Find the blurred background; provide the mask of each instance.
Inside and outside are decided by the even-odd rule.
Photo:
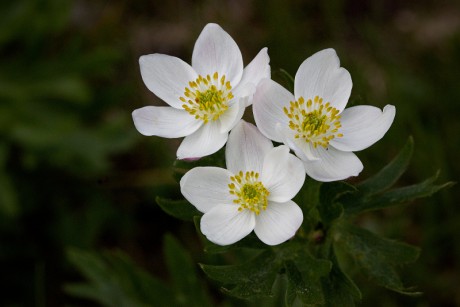
[[[164,105],[142,83],[137,58],[148,53],[165,53],[190,61],[195,40],[207,22],[218,22],[235,40],[241,49],[246,65],[265,45],[269,50],[273,78],[279,81],[283,68],[293,76],[302,61],[319,50],[330,47],[336,49],[343,67],[350,71],[354,84],[350,105],[368,104],[380,107],[391,103],[397,107],[396,121],[384,138],[374,146],[358,153],[365,166],[361,179],[373,174],[391,160],[412,134],[415,140],[415,153],[408,171],[398,184],[405,185],[419,182],[441,170],[440,181],[458,181],[460,144],[460,2],[451,0],[369,1],[334,0],[330,1],[237,0],[229,1],[186,1],[17,0],[0,3],[0,306],[54,306],[95,304],[68,295],[63,289],[65,284],[83,279],[66,259],[66,248],[73,247],[91,251],[122,250],[138,265],[162,280],[169,281],[162,250],[164,233],[172,233],[189,251],[194,263],[204,259],[193,224],[171,218],[158,207],[154,197],[180,198],[180,194],[170,169],[179,141],[142,136],[135,130],[131,117],[132,110],[147,105]],[[404,281],[425,293],[420,297],[405,297],[376,286],[357,274],[352,276],[363,292],[362,306],[460,306],[460,221],[459,190],[459,185],[412,204],[361,216],[361,221],[374,231],[422,247],[419,261],[402,269]],[[207,283],[216,302],[222,300],[217,287]]]

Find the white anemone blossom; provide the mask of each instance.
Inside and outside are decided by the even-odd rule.
[[[391,105],[386,105],[383,110],[376,107],[365,105],[356,106],[345,109],[352,87],[351,77],[348,71],[340,66],[339,58],[333,49],[327,49],[318,52],[304,61],[299,68],[295,76],[294,95],[274,81],[267,79],[261,81],[254,96],[253,107],[255,122],[262,133],[271,140],[288,145],[303,162],[307,174],[315,180],[326,182],[345,179],[351,176],[357,176],[364,168],[359,158],[352,152],[363,150],[381,139],[391,126],[395,116],[395,107]]]
[[[170,106],[148,106],[135,110],[132,114],[136,129],[142,134],[148,136],[153,135],[168,138],[174,138],[185,137],[178,149],[177,154],[177,159],[190,159],[203,157],[214,153],[224,146],[228,138],[228,133],[238,122],[242,117],[246,106],[250,105],[257,85],[262,78],[270,78],[270,69],[267,48],[263,48],[253,60],[243,70],[243,62],[240,50],[234,40],[218,24],[207,24],[202,31],[195,44],[192,56],[191,66],[179,58],[162,54],[153,54],[141,56],[139,61],[142,78],[148,89]]]
[[[201,219],[201,232],[211,241],[220,245],[227,245],[235,243],[254,231],[260,240],[269,245],[276,245],[286,241],[293,236],[303,222],[303,216],[302,211],[296,203],[291,200],[299,191],[305,181],[305,173],[301,160],[289,153],[289,149],[285,144],[274,148],[272,142],[263,136],[256,127],[241,120],[230,134],[226,149],[226,161],[227,169],[215,167],[196,167],[187,172],[180,181],[181,191],[185,198],[199,210],[204,213]]]

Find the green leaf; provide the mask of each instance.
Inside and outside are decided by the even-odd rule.
[[[222,288],[223,292],[238,298],[246,299],[272,295],[272,287],[278,272],[282,266],[281,262],[272,251],[267,250],[261,253],[256,257],[249,261],[243,264],[218,266],[201,264],[201,267],[207,276],[212,279],[222,283],[226,286]]]
[[[320,188],[323,183],[312,179],[307,177],[303,186],[297,195],[294,200],[299,206],[302,210],[304,214],[304,222],[302,226],[307,232],[311,230],[308,229],[308,225],[316,225],[319,220],[319,216],[317,210],[318,205],[320,201]]]
[[[342,204],[337,200],[342,196],[356,191],[355,187],[345,182],[334,182],[332,183],[325,183],[321,185],[320,194],[320,203],[318,207],[319,212],[322,220],[325,225],[329,224],[333,221],[341,217],[344,210]]]
[[[273,290],[276,285],[275,281],[284,276],[285,281],[287,285],[287,289],[283,295],[288,306],[292,306],[296,302],[300,302],[303,304],[316,304],[324,301],[322,294],[320,282],[320,278],[327,275],[331,268],[331,262],[326,260],[318,259],[313,258],[309,252],[305,242],[290,241],[275,247],[271,250],[266,250],[251,260],[242,264],[220,266],[202,265],[203,270],[210,278],[221,282],[224,286],[223,291],[228,294],[239,298],[250,299],[273,295]]]
[[[333,245],[332,236],[328,236],[327,240],[320,246],[318,251],[320,255],[330,260],[332,266],[329,275],[321,279],[321,285],[326,301],[324,305],[328,307],[343,306],[347,307],[351,306],[355,306],[355,302],[361,301],[362,296],[360,290],[350,278],[341,269],[337,259]],[[335,228],[335,227],[330,230],[331,235]]]
[[[382,209],[387,207],[412,201],[416,199],[430,196],[435,193],[454,184],[453,182],[448,182],[443,184],[435,185],[434,183],[438,177],[439,173],[436,174],[436,175],[418,184],[391,190],[382,194],[375,195],[368,197],[362,197],[354,200],[353,197],[343,200],[345,211],[347,215],[355,214],[367,211]]]
[[[364,272],[378,283],[383,286],[389,289],[403,294],[414,295],[420,294],[416,292],[412,292],[404,287],[396,271],[395,267],[405,263],[413,262],[419,257],[420,249],[404,243],[382,238],[364,229],[348,224],[342,224],[334,229],[334,247],[340,248],[347,253]]]
[[[79,283],[69,284],[65,286],[65,292],[82,298],[91,299],[105,306],[149,306],[156,304],[163,306],[170,305],[173,301],[173,296],[171,291],[160,281],[138,267],[124,254],[120,252],[99,255],[95,253],[87,252],[72,248],[67,251],[67,255],[70,262],[88,279],[88,283]]]
[[[160,197],[156,197],[156,201],[159,206],[168,214],[176,218],[187,221],[193,221],[194,216],[200,216],[203,214],[198,210],[186,200],[173,200],[167,199]]]
[[[293,306],[298,299],[303,305],[316,304],[321,304],[325,302],[322,291],[320,282],[320,278],[329,274],[332,263],[326,260],[313,258],[303,244],[293,244],[283,246],[285,250],[284,262],[288,283],[286,295],[286,302],[287,306]]]
[[[200,281],[197,275],[196,266],[187,252],[174,237],[168,234],[164,239],[164,249],[167,266],[171,276],[176,304],[176,306],[195,306],[199,307],[204,306],[212,306],[206,294],[204,285]]]
[[[405,171],[407,168],[411,159],[413,152],[414,142],[412,137],[409,138],[402,150],[399,153],[390,163],[380,170],[377,174],[366,180],[356,186],[363,195],[375,194],[379,192],[383,191],[393,186]]]
[[[327,278],[323,278],[322,283],[323,294],[326,299],[325,306],[330,307],[334,307],[338,306],[345,307],[351,307],[355,306],[355,302],[360,301],[362,297],[361,293],[359,289],[353,281],[343,272],[341,270],[337,263],[334,264],[331,271]]]

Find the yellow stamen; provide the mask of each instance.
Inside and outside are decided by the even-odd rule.
[[[211,75],[201,76],[200,74],[197,79],[189,82],[189,87],[186,87],[184,91],[184,96],[180,97],[180,100],[185,103],[182,106],[188,113],[198,119],[202,119],[206,125],[210,120],[215,121],[228,109],[228,102],[234,97],[231,91],[232,88],[230,82],[226,80],[225,74],[219,79],[218,71]]]
[[[319,145],[325,148],[328,146],[330,141],[335,138],[343,137],[343,134],[339,133],[338,132],[341,127],[339,111],[331,106],[329,102],[323,104],[323,99],[316,95],[313,100],[309,99],[306,103],[303,97],[301,97],[296,101],[290,103],[289,108],[285,107],[283,109],[284,112],[289,119],[289,126],[295,133],[295,138],[302,139],[312,144],[315,148]]]
[[[261,211],[266,209],[268,204],[268,200],[269,192],[258,179],[260,175],[256,172],[252,171],[248,171],[244,173],[241,171],[236,175],[230,177],[231,183],[228,185],[229,189],[229,193],[237,197],[232,201],[239,206],[238,210],[241,211],[247,209],[259,215]]]

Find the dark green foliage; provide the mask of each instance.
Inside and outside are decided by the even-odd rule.
[[[417,259],[420,253],[420,249],[407,244],[382,238],[364,229],[347,224],[339,224],[334,230],[334,234],[335,246],[343,249],[355,261],[357,266],[363,270],[368,276],[381,285],[391,290],[404,294],[413,295],[420,294],[404,287],[396,271],[396,267],[403,264],[413,262]]]
[[[193,221],[193,217],[203,215],[197,209],[186,200],[171,200],[159,197],[156,197],[156,201],[163,211],[176,218],[187,221]]]
[[[288,281],[288,286],[285,299],[287,304],[291,306],[297,297],[303,302],[307,304],[320,303],[324,300],[318,285],[319,278],[328,274],[331,265],[328,261],[316,259],[311,256],[305,246],[297,242],[290,242],[271,250],[265,250],[251,260],[242,264],[225,266],[201,265],[202,269],[210,278],[218,281],[224,284],[223,291],[228,294],[240,298],[247,299],[256,297],[273,296],[273,289],[274,283],[278,274],[286,274]]]
[[[416,199],[430,196],[442,189],[450,187],[455,183],[449,182],[436,185],[434,183],[438,178],[438,173],[432,177],[418,184],[413,185],[388,191],[380,195],[365,196],[357,198],[351,197],[343,202],[346,203],[346,209],[347,214],[355,214],[367,211],[383,209],[387,207],[409,202]]]
[[[228,286],[221,289],[228,294],[240,298],[244,298],[246,299],[255,297],[268,296],[272,295],[272,287],[278,272],[281,268],[282,264],[271,251],[266,251],[250,261],[240,265],[217,266],[201,264],[203,270],[207,276]]]
[[[312,188],[304,188],[298,198],[305,202],[314,202],[319,215],[312,214],[304,223],[314,223],[318,226],[303,226],[304,231],[310,229],[311,233],[307,236],[312,242],[305,241],[302,233],[294,240],[272,248],[259,244],[254,234],[230,246],[217,246],[204,239],[206,252],[228,252],[243,248],[254,248],[262,250],[256,257],[241,264],[231,265],[200,265],[207,276],[223,284],[224,293],[242,299],[252,299],[256,297],[274,296],[277,278],[283,276],[287,283],[284,296],[286,305],[291,307],[299,302],[304,305],[341,306],[354,306],[361,298],[361,291],[344,271],[341,263],[336,256],[337,249],[348,255],[356,267],[381,286],[402,294],[411,295],[420,294],[404,286],[397,272],[398,266],[415,261],[419,257],[420,249],[407,244],[383,238],[365,229],[349,224],[349,212],[354,208],[353,214],[359,213],[360,204],[370,211],[409,201],[415,198],[429,195],[450,184],[435,185],[432,179],[417,185],[387,191],[403,173],[399,170],[407,168],[411,155],[413,142],[410,138],[407,144],[390,164],[385,167],[373,177],[355,186],[345,182],[323,183]],[[314,207],[302,205],[303,209],[313,214]],[[195,217],[195,224],[199,232],[199,218]]]
[[[359,302],[362,297],[361,293],[359,289],[353,281],[341,270],[339,265],[334,254],[332,254],[331,258],[333,261],[333,265],[330,274],[326,277],[322,279],[322,287],[324,295],[327,299],[324,305],[328,307],[341,306],[348,307],[357,305],[354,302]]]
[[[399,154],[386,166],[377,174],[356,186],[357,190],[355,193],[350,193],[343,195],[340,200],[344,207],[346,214],[350,215],[368,211],[382,209],[387,207],[409,202],[419,198],[430,196],[440,190],[452,186],[452,182],[443,183],[437,185],[433,183],[438,179],[439,173],[428,179],[418,184],[389,190],[407,168],[413,152],[413,141],[410,137],[406,144]]]
[[[186,251],[172,235],[166,235],[164,239],[164,252],[168,270],[171,276],[171,283],[168,284],[151,275],[139,267],[125,254],[121,252],[107,252],[100,254],[74,249],[68,249],[68,259],[80,272],[88,281],[66,285],[65,289],[69,294],[79,297],[96,301],[104,306],[192,306],[201,307],[212,306],[204,286],[196,273],[197,266]]]
[[[304,222],[295,240],[300,240],[311,258],[332,263],[330,272],[312,284],[295,261],[288,258],[281,267],[272,288],[273,298],[248,302],[224,297],[214,290],[212,306],[272,306],[309,304],[314,301],[327,303],[331,306],[351,306],[362,298],[351,277],[363,292],[361,306],[460,306],[458,294],[460,247],[457,238],[460,213],[457,199],[460,192],[460,185],[437,193],[428,199],[418,199],[451,185],[447,180],[457,180],[460,169],[458,72],[460,68],[460,36],[458,21],[459,1],[429,2],[283,1],[279,0],[222,2],[208,1],[120,1],[20,0],[0,2],[0,275],[0,306],[84,306],[89,304],[64,293],[63,286],[76,277],[63,256],[66,247],[73,246],[90,251],[87,255],[79,249],[70,250],[108,278],[111,291],[120,291],[131,306],[140,304],[151,294],[162,292],[157,302],[173,307],[172,284],[145,274],[124,253],[96,253],[108,247],[121,249],[159,275],[172,277],[165,267],[161,252],[163,233],[171,231],[192,251],[194,261],[216,265],[241,264],[268,248],[253,234],[231,246],[220,247],[204,240],[205,256],[195,257],[201,250],[191,223],[174,220],[169,215],[189,220],[196,214],[194,208],[181,200],[177,185],[171,185],[169,165],[179,142],[138,135],[129,114],[135,109],[147,105],[164,104],[145,88],[139,73],[138,56],[157,52],[178,56],[189,63],[194,40],[209,19],[221,24],[238,42],[246,65],[262,46],[268,46],[273,78],[292,91],[292,78],[303,59],[326,47],[336,48],[342,66],[351,72],[354,87],[348,105],[368,104],[382,107],[389,102],[397,107],[396,119],[386,136],[372,147],[357,153],[365,167],[360,177],[346,183],[322,184],[309,179],[295,200],[304,211]],[[424,252],[415,264],[406,266],[390,263],[383,257],[351,262],[359,247],[379,248],[382,239],[366,229],[421,246]],[[369,261],[402,273],[392,280],[405,281],[392,289],[412,292],[405,284],[415,285],[424,295],[416,299],[387,291],[363,266]],[[176,181],[190,168],[200,165],[225,165],[222,150],[216,159],[174,163]],[[402,176],[414,147],[410,141],[396,159],[374,176],[410,133],[418,144],[406,173]],[[88,282],[75,287],[98,304],[97,282]],[[355,229],[346,233],[349,243],[331,240],[342,227]],[[154,290],[134,290],[132,285],[143,289],[136,279]],[[416,201],[416,206],[396,206],[407,201]],[[437,184],[431,176],[441,170]],[[251,121],[251,111],[247,109],[244,118]],[[153,204],[158,194],[160,207]],[[161,205],[171,211],[163,214]],[[340,197],[328,193],[344,193]],[[120,277],[129,283],[119,283]]]
[[[85,283],[77,283],[66,285],[65,290],[70,294],[83,298],[94,300],[104,306],[152,306],[153,303],[157,306],[165,306],[174,301],[174,292],[169,288],[160,280],[150,275],[134,264],[128,256],[121,252],[99,254],[75,249],[69,249],[68,254],[68,259],[89,281]]]
[[[0,5],[0,230],[0,258],[1,268],[0,285],[3,294],[0,302],[1,306],[18,305],[33,306],[64,305],[61,285],[67,277],[63,254],[64,246],[70,245],[90,247],[116,228],[123,232],[129,220],[118,223],[117,219],[123,214],[113,208],[113,202],[102,187],[102,178],[113,177],[114,160],[139,140],[131,124],[131,117],[121,104],[133,87],[122,82],[117,67],[122,65],[127,52],[113,38],[106,37],[99,32],[90,35],[90,31],[78,26],[71,19],[75,9],[74,1],[49,0],[35,1],[22,0],[17,1],[2,1]]]
[[[331,183],[326,183],[322,184],[320,191],[320,202],[318,206],[318,210],[320,214],[322,222],[326,224],[329,224],[342,216],[344,210],[342,205],[339,199],[345,195],[352,193],[357,191],[357,188],[345,182],[335,182]]]
[[[191,306],[202,307],[211,306],[211,304],[208,297],[203,283],[196,273],[198,267],[186,251],[173,236],[169,235],[165,236],[164,246],[165,256],[167,267],[171,277],[172,288],[174,289],[174,294],[175,304],[178,306]]]
[[[393,186],[396,182],[403,174],[406,171],[413,154],[414,142],[412,137],[410,137],[403,148],[396,157],[376,174],[362,182],[357,185],[357,187],[362,194],[372,195],[384,191],[389,188]]]

